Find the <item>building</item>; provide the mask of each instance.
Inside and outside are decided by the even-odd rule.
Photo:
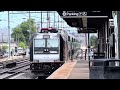
[[[5,37],[0,37],[0,48],[1,50],[4,46],[9,47],[8,39]],[[12,38],[11,37],[10,50],[11,51],[15,51],[16,46],[17,48],[17,43],[13,41],[15,40]],[[8,53],[9,49],[9,48],[7,48],[6,50]]]

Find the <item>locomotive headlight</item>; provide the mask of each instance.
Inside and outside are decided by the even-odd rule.
[[[43,50],[46,51],[46,49]]]

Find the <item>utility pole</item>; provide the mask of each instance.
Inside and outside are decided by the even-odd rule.
[[[18,34],[16,34],[16,39],[17,49],[19,47],[18,36]]]
[[[29,21],[30,19],[29,24],[29,40],[31,37],[31,21],[30,18],[31,20],[30,16],[31,18],[30,12],[29,10]]]
[[[55,27],[55,10],[54,12],[54,29]]]
[[[49,26],[49,14],[47,10],[47,29]]]
[[[87,34],[85,32],[85,38],[86,44],[85,55],[85,59],[86,61],[87,50],[86,52],[87,48]]]
[[[8,37],[9,49],[9,60],[11,55],[10,48],[11,39],[10,30],[10,22],[9,11],[8,12]]]
[[[37,24],[37,28],[36,32],[39,32],[39,27],[40,29],[39,24]]]
[[[58,30],[59,28],[59,13],[58,15]]]
[[[17,42],[17,34],[15,35],[16,39],[16,44]]]
[[[18,48],[19,46],[19,34],[18,36]]]
[[[3,49],[3,32],[2,34],[2,51]]]
[[[89,31],[88,34],[88,60],[90,60],[90,54],[89,56],[90,52],[90,48],[89,37]]]
[[[50,20],[50,11],[48,11],[48,18],[49,28],[51,26],[50,23],[51,23]]]
[[[42,27],[42,10],[41,12],[41,29]]]

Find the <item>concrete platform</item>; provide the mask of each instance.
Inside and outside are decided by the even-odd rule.
[[[69,79],[89,79],[89,68],[88,61],[77,61],[77,62],[72,71],[68,78]]]
[[[52,74],[46,79],[89,79],[89,62],[88,61],[80,60],[73,60],[75,61],[71,61],[67,62],[64,64]]]

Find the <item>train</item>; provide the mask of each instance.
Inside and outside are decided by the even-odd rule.
[[[40,32],[34,34],[31,39],[30,42],[30,59],[31,63],[30,66],[30,70],[33,72],[39,72],[50,73],[57,69],[58,68],[68,60],[73,59],[73,56],[74,52],[81,46],[79,46],[80,44],[76,38],[72,36],[68,35],[66,31],[62,30],[44,28],[42,28]]]

